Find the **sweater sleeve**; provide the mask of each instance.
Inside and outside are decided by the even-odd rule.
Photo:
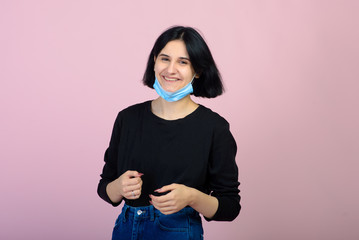
[[[236,143],[230,131],[228,122],[222,118],[216,125],[213,135],[213,139],[212,143],[208,174],[209,174],[209,187],[212,195],[218,199],[219,205],[216,213],[211,219],[205,218],[208,221],[232,221],[237,217],[241,209],[239,192],[238,185],[239,187],[238,176],[238,168],[235,159],[237,148]]]
[[[107,185],[118,177],[117,170],[117,166],[118,150],[120,135],[121,123],[120,114],[118,114],[117,118],[116,118],[112,132],[111,138],[109,146],[106,151],[104,157],[105,164],[102,171],[101,178],[98,185],[97,192],[100,197],[107,202],[114,206],[118,206],[121,202],[117,203],[113,203],[110,199],[107,193],[106,189]]]

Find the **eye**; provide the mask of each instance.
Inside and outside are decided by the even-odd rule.
[[[169,61],[169,58],[165,57],[161,57],[161,61],[166,61],[164,62]]]
[[[188,63],[188,62],[184,60],[181,60],[178,62],[182,65],[187,65]]]

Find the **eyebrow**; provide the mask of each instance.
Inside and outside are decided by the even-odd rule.
[[[190,59],[186,57],[179,57],[179,59],[190,61]],[[161,53],[161,54],[158,55],[161,56],[162,56],[170,58],[171,57],[165,54]]]

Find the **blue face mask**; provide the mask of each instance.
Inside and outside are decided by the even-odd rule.
[[[155,82],[153,86],[156,91],[160,97],[169,102],[174,102],[179,100],[194,92],[193,91],[192,82],[196,74],[195,74],[192,79],[192,81],[182,88],[174,92],[169,92],[164,90],[158,81],[157,77],[155,77]]]

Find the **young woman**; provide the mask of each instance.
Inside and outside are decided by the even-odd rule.
[[[125,202],[121,213],[115,223],[112,239],[172,239],[203,239],[203,232],[200,214],[208,221],[231,221],[237,217],[241,207],[238,186],[238,170],[235,160],[237,147],[226,120],[216,113],[192,100],[190,95],[209,98],[213,98],[223,93],[223,87],[219,73],[207,44],[196,30],[189,27],[175,26],[163,32],[156,41],[149,57],[143,80],[145,85],[156,90],[159,96],[157,99],[134,105],[122,110],[116,118],[109,146],[105,154],[105,163],[98,187],[98,195],[113,206],[118,206],[121,202]]]

